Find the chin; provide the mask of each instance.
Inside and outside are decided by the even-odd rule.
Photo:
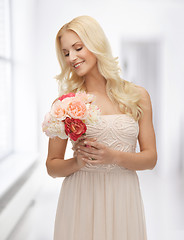
[[[83,72],[79,73],[76,72],[76,73],[79,77],[83,77],[87,74]]]

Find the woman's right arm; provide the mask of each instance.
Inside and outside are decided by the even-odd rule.
[[[47,159],[46,162],[46,166],[48,174],[54,178],[59,177],[64,177],[68,176],[77,171],[82,167],[86,164],[85,163],[84,161],[77,161],[77,158],[72,158],[65,160],[64,161],[65,152],[67,144],[68,139],[62,139],[58,137],[54,137],[56,138],[49,138],[48,153]]]

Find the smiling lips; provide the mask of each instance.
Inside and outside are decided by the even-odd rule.
[[[77,68],[85,62],[84,61],[74,64],[73,65],[74,68]]]

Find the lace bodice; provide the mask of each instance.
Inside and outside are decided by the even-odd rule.
[[[87,127],[86,136],[92,138],[97,138],[97,141],[104,144],[109,147],[119,151],[130,152],[134,152],[136,151],[136,147],[139,130],[139,126],[137,121],[136,121],[130,116],[126,114],[115,114],[113,115],[101,115],[98,124],[92,125],[87,125]],[[86,166],[82,168],[81,169],[81,170],[90,171],[107,171],[126,170],[125,168],[117,166],[116,164],[86,164]],[[72,144],[76,144],[73,142],[72,140]]]

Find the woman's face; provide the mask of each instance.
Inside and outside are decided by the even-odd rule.
[[[63,53],[64,53],[65,59],[68,65],[75,71],[77,75],[81,76],[85,76],[93,71],[97,69],[97,60],[96,56],[87,49],[79,37],[74,31],[69,30],[65,32],[64,33],[60,40]]]

